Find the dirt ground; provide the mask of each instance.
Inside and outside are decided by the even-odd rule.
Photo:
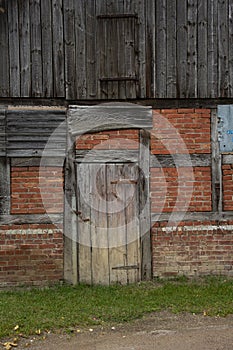
[[[128,324],[105,328],[98,327],[91,330],[88,329],[77,332],[76,328],[71,335],[63,334],[47,334],[44,340],[44,335],[37,336],[36,338],[22,339],[16,349],[49,350],[62,350],[66,349],[73,350],[161,350],[233,350],[233,314],[224,318],[185,314],[174,315],[168,312],[160,312],[152,314],[141,319]]]

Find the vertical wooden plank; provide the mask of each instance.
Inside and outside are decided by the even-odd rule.
[[[64,41],[63,32],[64,34],[63,27],[63,0],[52,0],[53,10],[53,64],[54,78],[53,76],[54,84],[54,97],[65,97],[64,73]]]
[[[52,24],[52,14],[51,1],[41,0],[41,19],[42,41],[42,56],[43,78],[43,97],[53,97],[53,44],[52,46],[53,38],[52,33],[53,29]]]
[[[177,70],[176,51],[176,34],[177,30],[176,25],[176,0],[174,1],[168,1],[167,4],[167,59],[167,98],[176,98],[176,90],[177,92],[176,83],[177,78],[176,74]]]
[[[10,164],[9,160],[5,157],[0,157],[0,214],[7,215],[11,214],[10,213],[10,192],[11,194],[10,185]]]
[[[97,58],[98,62],[97,69],[97,85],[98,97],[99,99],[103,99],[107,98],[108,94],[107,86],[107,82],[101,82],[100,78],[105,76],[105,68],[107,63],[106,48],[106,38],[107,34],[106,23],[102,19],[98,19],[98,16],[101,15],[106,14],[107,9],[106,6],[106,2],[107,1],[103,0],[101,1],[96,1],[96,5],[97,27]]]
[[[116,28],[118,40],[117,45],[117,54],[118,72],[119,76],[126,76],[125,65],[125,56],[123,53],[125,49],[125,21],[117,21],[117,28]],[[119,81],[118,86],[118,98],[121,99],[125,99],[126,97],[126,82],[124,81]],[[120,13],[124,13],[124,0],[121,1],[119,0],[118,5],[118,12]]]
[[[215,0],[208,0],[208,83],[207,87],[208,91],[208,97],[210,98],[214,98],[218,97],[218,42],[217,35],[218,37],[217,18],[218,18],[217,11],[217,1]]]
[[[152,254],[151,235],[150,206],[150,202],[149,195],[150,197],[149,178],[150,154],[150,137],[149,133],[144,130],[140,130],[140,139],[139,162],[139,166],[140,170],[139,177],[139,203],[140,221],[141,249],[141,276],[142,280],[150,280],[152,276]]]
[[[31,93],[31,66],[30,43],[30,19],[29,4],[29,0],[28,0],[18,2],[19,6],[19,21],[20,55],[20,59],[21,69],[20,73],[21,79],[21,97],[29,97]]]
[[[136,56],[136,51],[138,52],[138,56],[137,58],[139,67],[138,68],[139,87],[139,91],[136,97],[145,98],[146,96],[146,63],[147,65],[146,58],[146,5],[146,1],[142,0],[137,0],[135,3],[135,11],[138,15],[138,24],[135,28],[134,26],[136,36],[138,30],[138,38],[136,37],[134,38],[138,45],[138,49],[135,45],[135,54]]]
[[[1,51],[0,60],[0,96],[3,97],[8,97],[9,95],[9,58],[8,37],[8,32],[7,1],[5,0],[2,3],[2,5],[5,10],[5,12],[0,14],[0,53]]]
[[[229,41],[229,37],[228,22],[229,24],[228,15],[228,0],[218,0],[218,40],[219,60],[218,64],[219,70],[219,76],[218,97],[229,97],[229,73],[228,75],[229,69],[228,59]]]
[[[185,98],[187,95],[186,73],[187,69],[187,42],[188,44],[187,35],[187,1],[185,0],[181,0],[177,1],[177,98]]]
[[[75,57],[75,21],[74,4],[74,0],[64,0],[64,31],[65,53],[65,91],[66,99],[71,100],[75,100],[77,96],[75,66],[76,66]]]
[[[108,223],[109,247],[109,256],[110,278],[110,283],[116,283],[124,285],[127,284],[127,270],[123,267],[127,265],[126,227],[125,216],[125,184],[117,184],[118,180],[124,178],[126,174],[124,172],[124,164],[107,164],[107,201]]]
[[[166,25],[166,0],[157,0],[156,3],[156,98],[166,98],[166,91],[167,93],[166,85],[167,81],[166,62],[167,58],[166,51],[167,40]]]
[[[108,240],[107,217],[106,190],[106,168],[105,164],[90,164],[90,199],[91,213],[90,218],[91,226],[92,257],[92,284],[102,284],[109,285],[109,263]]]
[[[75,15],[75,35],[76,61],[76,65],[75,74],[77,78],[76,82],[77,98],[80,99],[85,99],[87,96],[87,82],[86,59],[86,24],[85,26],[86,18],[86,11],[85,0],[78,1],[74,1]]]
[[[188,19],[188,35],[187,68],[186,77],[187,81],[187,97],[192,98],[196,98],[197,96],[197,55],[198,51],[197,46],[197,0],[188,0],[187,5],[188,3],[188,9],[187,7],[188,15],[187,13]]]
[[[71,129],[70,125],[71,119],[70,110],[68,110],[67,117],[67,123],[66,128],[67,132],[66,143],[65,175],[64,185],[65,189],[64,212],[65,213],[64,218],[64,279],[70,283],[74,284],[78,282],[78,267],[77,262],[78,258],[77,232],[76,211],[76,181],[74,163],[74,141],[75,141],[71,135]]]
[[[41,42],[41,23],[40,18],[41,20],[40,5],[40,0],[30,0],[30,14],[31,24],[30,28],[31,40],[31,75],[32,83],[31,81],[32,89],[32,97],[42,97],[42,64],[41,49],[42,51]]]
[[[97,60],[96,53],[96,23],[97,19],[96,17],[95,0],[87,0],[86,3],[86,56],[87,78],[87,98],[96,98],[96,85],[97,83],[96,78],[97,80],[96,71],[96,63],[97,65],[96,58]]]
[[[146,68],[146,82],[147,86],[146,95],[149,98],[154,98],[156,95],[155,86],[156,76],[156,72],[155,59],[156,53],[155,42],[156,44],[155,35],[156,30],[155,27],[155,1],[153,0],[149,0],[146,2],[147,8],[146,12],[147,16],[147,24],[146,29],[147,27],[146,38],[146,63],[147,61]]]
[[[197,79],[198,89],[197,96],[200,98],[207,98],[208,96],[207,90],[208,82],[207,84],[208,78],[207,71],[208,71],[207,48],[208,47],[207,42],[207,31],[208,27],[207,16],[207,8],[208,2],[205,0],[198,0],[198,45],[197,43],[198,51],[198,81]]]
[[[232,49],[233,45],[233,5],[232,1],[229,1],[229,57],[228,55],[229,63],[229,97],[233,97],[233,53]]]
[[[212,210],[215,212],[221,212],[222,210],[222,179],[221,160],[221,156],[219,148],[218,131],[218,115],[216,110],[212,110],[211,117],[211,136],[212,158]]]
[[[92,249],[91,244],[90,227],[91,221],[87,221],[91,216],[91,212],[89,199],[90,187],[90,179],[91,175],[90,170],[90,164],[77,164],[77,231],[77,239],[79,247],[78,252],[78,268],[79,282],[82,283],[92,284],[92,257],[91,253]]]
[[[18,15],[18,1],[8,1],[8,19],[9,41],[9,54],[10,76],[10,96],[13,97],[20,97],[20,70],[19,47],[19,38]]]
[[[125,173],[125,177],[131,180],[135,180],[135,184],[124,184],[125,202],[125,212],[126,234],[126,253],[127,259],[126,263],[128,267],[127,274],[127,283],[135,283],[141,280],[141,268],[140,235],[140,228],[139,224],[140,220],[139,215],[139,169],[137,164],[125,164],[124,169]]]
[[[116,19],[112,19],[103,19],[106,23],[106,38],[105,42],[106,52],[107,55],[105,76],[109,78],[116,77],[118,76],[117,67],[116,56],[117,58],[117,52],[118,40],[116,27],[117,21]],[[108,89],[108,99],[113,99],[117,98],[118,90],[118,81],[108,81],[107,85]],[[116,2],[111,0],[106,0],[106,14],[113,14],[117,13]]]

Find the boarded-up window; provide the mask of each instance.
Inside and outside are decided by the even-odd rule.
[[[136,14],[116,14],[112,15],[98,15],[98,38],[97,36],[98,43],[97,47],[99,51],[98,59],[99,79],[100,89],[102,98],[136,98],[138,94],[137,92],[138,80],[138,18]]]

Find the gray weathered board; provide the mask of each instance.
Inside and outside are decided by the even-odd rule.
[[[152,111],[151,107],[145,107],[137,105],[129,104],[112,104],[106,104],[94,106],[70,106],[68,113],[69,131],[72,135],[78,135],[83,134],[87,132],[92,132],[116,129],[130,129],[134,128],[141,129],[152,129]]]
[[[141,278],[140,238],[139,221],[139,177],[138,166],[132,163],[112,164],[83,164],[77,164],[77,188],[78,194],[77,229],[79,248],[78,260],[79,272],[79,281],[84,283],[95,284],[110,284],[115,283],[124,284],[138,282]]]
[[[152,98],[233,98],[232,82],[233,76],[233,54],[231,49],[233,40],[233,0],[138,0],[130,1],[117,0],[113,1],[105,0],[10,0],[2,0],[2,9],[0,16],[0,97],[63,98],[74,101],[79,100]]]
[[[38,157],[42,155],[45,147],[46,147],[46,156],[65,157],[66,139],[65,121],[65,111],[59,110],[58,111],[54,110],[24,110],[20,109],[18,110],[8,110],[7,113],[6,124],[7,146],[7,154],[11,157]]]

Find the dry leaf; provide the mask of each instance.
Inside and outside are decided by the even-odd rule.
[[[19,329],[19,325],[16,325],[14,328],[15,331]]]
[[[13,348],[11,347],[16,347],[19,345],[17,343],[7,342],[3,344],[5,345],[4,346],[6,350],[9,350]]]
[[[37,329],[35,333],[38,335],[42,334],[41,333],[41,330],[39,328],[38,331]]]

